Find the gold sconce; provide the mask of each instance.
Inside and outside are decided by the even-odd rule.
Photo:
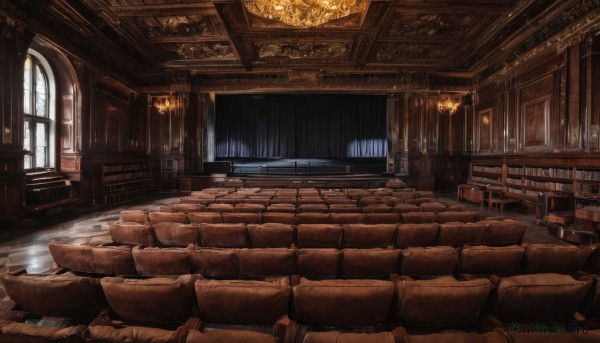
[[[273,20],[277,20],[291,26],[300,27],[313,27],[321,25],[329,21],[339,19],[355,13],[362,12],[366,7],[368,1],[360,0],[249,0],[244,2],[245,8],[250,12],[256,15]]]
[[[167,113],[168,112],[169,113],[174,109],[174,105],[173,104],[168,97],[163,99],[155,101],[154,105],[157,110],[159,114],[163,115]]]
[[[448,97],[449,98],[440,98],[438,101],[438,109],[440,113],[445,113],[449,115],[450,115],[454,114],[457,110],[460,104],[460,103],[459,99],[452,98]]]

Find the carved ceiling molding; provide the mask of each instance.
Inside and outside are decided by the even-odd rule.
[[[214,20],[212,16],[202,15],[192,15],[190,16],[175,16],[153,17],[146,17],[136,18],[138,25],[142,26],[145,33],[148,38],[152,38],[166,36],[183,36],[206,35],[218,35],[224,33],[224,29]]]
[[[514,51],[512,56],[516,56],[511,62],[506,64],[494,74],[483,79],[485,80],[477,85],[480,87],[497,82],[503,78],[510,77],[516,68],[550,52],[561,54],[567,49],[584,41],[585,37],[600,30],[600,0],[585,1],[592,6],[598,5],[597,9],[583,17],[578,22],[572,23],[565,29],[551,37],[545,38],[542,44],[532,48],[525,53],[519,54],[519,50]],[[523,43],[520,48],[528,47],[533,38]],[[544,33],[549,33],[548,28],[540,30]],[[572,15],[565,12],[563,17]]]
[[[276,57],[285,57],[293,59],[305,59],[310,58],[314,59],[325,58],[349,58],[350,52],[350,43],[330,42],[332,43],[258,43],[257,46],[258,56],[260,59]]]
[[[177,54],[178,59],[189,60],[218,59],[233,59],[235,58],[233,50],[229,44],[219,43],[181,43],[179,44],[175,44],[171,50],[171,52]]]
[[[423,35],[428,36],[453,33],[459,29],[454,24],[449,21],[448,16],[444,15],[430,14],[426,15],[420,15],[414,20],[407,20],[403,17],[397,17],[392,24],[390,31],[390,35]]]

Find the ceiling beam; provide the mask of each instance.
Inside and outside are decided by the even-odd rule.
[[[487,3],[483,4],[475,4],[432,2],[400,2],[395,5],[396,10],[396,14],[402,15],[407,13],[426,14],[445,14],[468,15],[498,15],[502,14],[512,7],[510,4]]]
[[[147,43],[153,44],[172,43],[193,43],[214,42],[229,41],[229,35],[207,35],[205,36],[167,36],[153,37],[148,39]]]
[[[217,13],[212,3],[210,2],[201,2],[199,3],[188,3],[141,5],[117,6],[112,6],[108,8],[113,14],[119,17],[150,17],[179,16],[202,15],[216,15]]]

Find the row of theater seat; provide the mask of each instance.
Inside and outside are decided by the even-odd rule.
[[[412,204],[404,203],[398,204],[392,207],[386,204],[371,204],[364,206],[359,206],[355,204],[302,204],[298,205],[281,203],[277,204],[266,205],[250,203],[228,204],[223,203],[206,205],[201,204],[183,203],[159,207],[161,212],[179,212],[183,213],[202,212],[229,213],[254,213],[273,212],[296,213],[309,212],[332,213],[381,213],[432,212],[436,213],[450,211],[463,211],[462,205],[448,205],[444,203],[427,201],[420,204]]]
[[[574,274],[580,271],[600,274],[598,246],[559,246],[551,244],[534,244],[523,246],[516,245],[501,247],[477,246],[466,246],[460,249],[447,246],[424,248],[386,249],[298,249],[278,248],[232,249],[203,248],[192,246],[185,248],[157,248],[102,245],[98,246],[82,245],[50,244],[49,249],[57,265],[78,272],[106,275],[139,275],[144,276],[177,275],[195,273],[214,278],[253,278],[298,275],[310,277],[325,277],[386,278],[394,274],[423,277],[434,275],[468,274],[481,275],[506,275],[544,273]]]
[[[392,207],[403,204],[410,204],[419,205],[423,203],[432,202],[436,201],[434,197],[419,197],[415,198],[412,194],[403,193],[394,196],[376,197],[364,197],[357,200],[343,196],[329,197],[295,197],[245,196],[228,196],[220,198],[209,198],[194,196],[185,196],[179,198],[180,204],[191,204],[204,205],[210,208],[216,205],[259,205],[263,206],[282,205],[302,206],[315,205],[331,206],[340,205],[352,205],[362,207],[374,205],[383,205],[388,207]]]
[[[207,280],[198,275],[184,275],[177,278],[126,279],[110,277],[99,279],[66,275],[41,276],[5,274],[1,278],[6,290],[20,310],[35,315],[77,319],[83,325],[60,328],[41,327],[13,320],[0,322],[4,342],[32,342],[31,336],[49,336],[56,339],[61,335],[67,336],[69,342],[245,342],[250,343],[275,342],[344,342],[344,338],[351,342],[396,342],[398,336],[407,338],[399,327],[449,327],[475,323],[482,315],[491,316],[505,322],[571,321],[578,310],[591,318],[600,315],[598,278],[589,277],[575,278],[568,275],[554,274],[521,275],[503,278],[458,280],[450,276],[427,280],[416,280],[406,277],[399,277],[391,281],[379,280],[311,280],[303,278],[281,278],[269,280]],[[354,332],[354,336],[340,337],[339,329]],[[587,294],[595,300],[583,304]],[[367,334],[356,336],[356,332],[372,332]]]
[[[195,212],[189,213],[147,212],[136,210],[134,211],[121,211],[121,222],[151,223],[155,224],[163,222],[186,223],[256,223],[282,223],[294,225],[301,224],[355,224],[364,223],[368,224],[401,223],[417,223],[476,222],[482,219],[482,213],[475,211],[452,211],[436,213],[432,212],[382,213],[331,213],[305,212],[296,214],[292,213],[271,212],[263,213],[225,213]]]
[[[382,248],[393,247],[400,248],[422,246],[448,245],[459,247],[465,244],[502,246],[501,245],[521,244],[526,228],[522,222],[509,219],[503,220],[485,220],[473,223],[450,222],[442,224],[433,223],[423,224],[303,224],[295,225],[274,223],[258,224],[227,223],[219,224],[189,224],[166,222],[154,224],[147,223],[119,222],[108,224],[109,232],[114,242],[124,244],[154,246],[185,246],[192,244],[207,247],[230,248],[274,248],[295,246],[302,248]]]

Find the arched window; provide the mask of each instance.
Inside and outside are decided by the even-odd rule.
[[[53,108],[54,100],[54,93],[53,76],[47,62],[38,54],[30,50],[24,65],[24,102],[23,106],[24,110],[24,149],[29,153],[25,155],[24,162],[24,169],[49,168],[53,167],[54,146],[53,142],[55,112]]]

